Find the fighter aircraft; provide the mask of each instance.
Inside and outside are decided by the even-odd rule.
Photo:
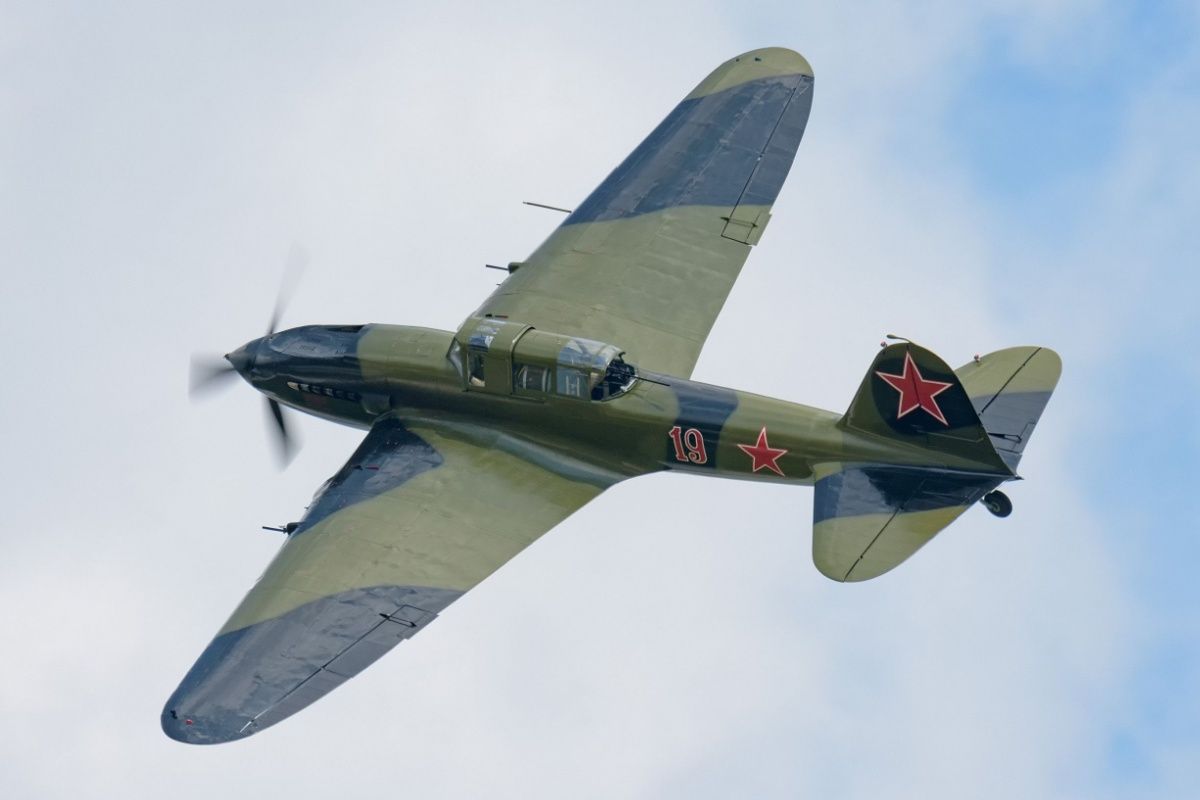
[[[318,491],[300,520],[280,527],[287,541],[168,700],[161,721],[168,737],[201,745],[245,738],[281,721],[328,693],[431,623],[436,616],[539,537],[619,481],[663,470],[814,487],[813,558],[818,571],[837,581],[867,581],[900,564],[977,501],[1001,517],[1012,507],[996,487],[1016,477],[1017,462],[1060,376],[1060,358],[1046,347],[1018,347],[984,355],[956,371],[927,349],[900,338],[880,349],[844,414],[689,380],[703,344],[751,249],[762,236],[805,129],[813,96],[813,73],[806,59],[789,49],[769,48],[734,57],[708,75],[524,262],[510,264],[504,282],[454,332],[383,324],[304,326],[256,338],[225,357],[228,363],[201,382],[239,375],[265,395],[286,444],[283,406],[368,431],[357,451]]]

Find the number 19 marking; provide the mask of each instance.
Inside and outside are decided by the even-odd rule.
[[[701,465],[707,463],[707,455],[703,435],[697,428],[689,428],[684,430],[677,425],[670,429],[669,436],[674,446],[674,456],[678,462]]]

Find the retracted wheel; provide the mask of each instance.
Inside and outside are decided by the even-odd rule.
[[[992,491],[984,496],[982,501],[986,509],[992,514],[997,517],[1004,518],[1011,514],[1013,507],[1011,500],[1003,492],[997,491]]]

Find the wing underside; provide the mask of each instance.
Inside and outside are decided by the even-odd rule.
[[[475,314],[512,318],[543,329],[573,332],[623,347],[633,362],[652,370],[683,376],[690,375],[701,348],[748,255],[768,222],[771,208],[788,173],[807,122],[812,98],[812,70],[802,56],[788,50],[773,48],[749,52],[723,64],[690,93],[642,143],[488,299]]]
[[[602,491],[611,481],[607,476],[574,471],[566,478],[551,469],[553,458],[540,458],[536,464],[488,440],[444,431],[409,428],[390,418],[376,425],[344,467],[318,493],[305,516],[265,572],[168,700],[161,719],[167,735],[189,743],[217,743],[246,737],[301,710],[368,666],[397,644],[421,630],[445,608],[544,533]]]

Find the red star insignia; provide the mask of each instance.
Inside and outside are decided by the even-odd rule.
[[[755,445],[737,444],[739,448],[752,458],[752,473],[764,468],[769,469],[782,477],[786,477],[776,462],[780,457],[788,452],[788,450],[779,448],[773,448],[769,446],[765,425],[760,431]]]
[[[944,425],[950,427],[936,400],[936,396],[950,388],[952,383],[924,379],[913,359],[910,352],[906,352],[902,374],[896,375],[876,371],[876,375],[900,394],[897,419],[902,418],[920,407]]]

